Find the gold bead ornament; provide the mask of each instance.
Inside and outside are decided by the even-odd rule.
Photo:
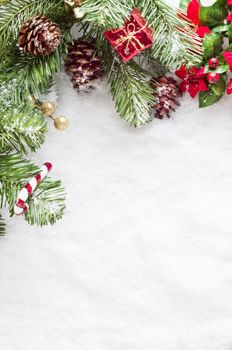
[[[56,129],[62,131],[66,129],[69,125],[69,123],[68,119],[64,116],[54,116],[56,109],[55,105],[51,102],[49,101],[41,102],[39,101],[39,105],[41,110],[45,115],[49,117],[54,121],[54,125]],[[30,95],[29,98],[33,106],[37,105],[36,104],[36,98],[35,100],[34,96]]]
[[[54,114],[56,109],[54,104],[52,102],[48,101],[44,102],[41,105],[41,109],[44,114],[50,117]]]
[[[52,119],[53,119],[55,128],[61,131],[65,130],[69,126],[69,122],[67,118],[63,116],[59,116],[57,117],[53,116]]]

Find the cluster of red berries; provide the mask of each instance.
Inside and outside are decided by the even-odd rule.
[[[210,84],[216,84],[220,77],[220,75],[219,74],[215,72],[212,72],[207,74],[207,79]],[[211,69],[215,69],[217,68],[219,63],[217,58],[211,58],[208,62],[208,64]]]

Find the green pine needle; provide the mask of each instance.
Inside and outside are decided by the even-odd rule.
[[[30,205],[30,209],[25,218],[30,224],[45,225],[49,223],[53,224],[63,216],[65,205],[65,193],[60,181],[52,181],[48,178],[41,183],[31,197],[29,198],[28,203]],[[30,178],[36,175],[39,169],[39,168],[29,161],[22,158],[17,154],[9,154],[11,155],[0,154],[0,181],[1,185],[0,192],[1,206],[8,204],[9,208],[10,214],[13,215],[14,206],[18,193]]]
[[[152,117],[150,113],[150,108],[153,103],[154,105],[154,92],[147,81],[148,77],[144,71],[136,64],[132,62],[126,64],[121,61],[116,59],[113,64],[109,74],[109,79],[112,95],[116,105],[116,108],[122,118],[134,127],[140,127],[152,121]]]

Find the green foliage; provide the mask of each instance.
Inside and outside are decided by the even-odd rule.
[[[22,158],[21,155],[36,151],[44,141],[47,128],[45,117],[38,108],[32,108],[28,99],[29,94],[38,96],[52,86],[54,74],[62,68],[62,57],[66,50],[66,45],[69,35],[69,31],[73,23],[66,20],[63,0],[16,0],[14,1],[4,1],[4,4],[0,3],[0,53],[1,57],[0,64],[0,197],[1,207],[8,205],[12,216],[15,200],[19,191],[27,181],[38,171],[38,167]],[[24,54],[18,47],[17,42],[19,29],[22,24],[32,17],[39,14],[47,15],[58,24],[62,32],[62,42],[58,49],[50,55],[41,57],[36,57]],[[29,223],[39,225],[52,224],[62,216],[65,208],[64,197],[64,190],[59,181],[46,180],[42,182],[28,201],[31,210],[24,217]],[[0,223],[0,232],[4,230],[4,226]]]
[[[200,11],[200,24],[211,28],[211,33],[206,35],[203,40],[203,50],[204,58],[205,62],[203,62],[205,74],[212,73],[216,73],[220,74],[220,78],[216,84],[208,84],[209,91],[200,92],[199,97],[199,103],[200,107],[207,107],[211,105],[220,100],[226,89],[226,74],[230,71],[230,67],[223,56],[223,51],[232,51],[232,47],[231,43],[232,39],[232,25],[227,23],[224,21],[230,11],[226,0],[218,0],[212,5],[207,7],[201,6]],[[214,69],[209,67],[209,60],[213,57],[218,59],[218,65]],[[225,50],[225,43],[229,41],[229,45]]]
[[[16,110],[12,109],[7,109],[4,113],[0,119],[0,146],[2,150],[12,151],[14,150],[26,154],[30,151],[34,152],[42,145],[45,139],[45,132],[47,129],[46,125],[46,121],[40,111],[35,109],[31,111],[29,107],[22,105],[20,109]]]
[[[83,22],[91,23],[95,27],[99,27],[104,30],[115,28],[117,28],[123,24],[126,18],[129,18],[130,13],[133,7],[133,1],[127,0],[122,0],[118,1],[112,0],[85,0],[82,6],[83,11],[87,14],[86,15]]]
[[[205,35],[203,42],[203,53],[206,60],[208,60],[213,57],[215,57],[221,52],[223,43],[223,36],[219,34],[213,33],[211,34],[209,34]]]
[[[222,96],[226,89],[226,85],[225,80],[223,75],[221,75],[220,78],[216,84],[212,84],[211,87],[210,87],[213,92],[218,96]]]
[[[205,73],[211,73],[209,72],[221,74],[227,72],[229,69],[229,65],[227,64],[221,64],[215,69],[211,69],[207,63],[204,67],[205,67]]]
[[[25,216],[26,221],[31,224],[41,225],[54,224],[58,220],[62,218],[65,208],[65,193],[64,189],[61,185],[61,181],[52,181],[48,178],[40,184],[40,185],[28,202],[30,207],[29,212]]]
[[[138,7],[143,8],[142,12],[144,16],[148,21],[153,29],[155,34],[154,38],[155,40],[151,50],[151,54],[154,58],[158,59],[165,65],[169,67],[179,67],[187,62],[189,66],[197,65],[202,61],[201,42],[193,27],[185,17],[185,15],[179,11],[179,17],[176,10],[172,8],[164,2],[159,0],[144,0],[142,1],[138,1]]]
[[[199,107],[202,108],[208,107],[210,106],[221,99],[222,96],[225,91],[226,86],[224,78],[221,76],[217,84],[211,84],[209,87],[209,91],[201,91],[199,94]]]
[[[208,91],[201,91],[199,94],[199,107],[202,108],[208,107],[212,105],[220,100],[222,96],[220,95],[215,94],[212,90]]]
[[[49,179],[45,179],[38,187],[33,195],[29,198],[28,203],[30,205],[30,209],[25,218],[30,224],[45,225],[49,223],[53,224],[62,217],[65,207],[65,193],[59,181],[52,181]],[[0,195],[2,206],[8,204],[10,213],[12,216],[15,201],[19,191],[26,183],[26,182],[38,172],[38,167],[33,164],[29,161],[23,159],[17,154],[0,154],[0,182],[1,184]]]
[[[214,33],[223,33],[227,32],[227,31],[229,27],[229,25],[227,24],[222,24],[224,25],[220,25],[213,28],[212,29],[211,31]]]
[[[4,83],[0,84],[0,108],[1,112],[0,123],[0,149],[7,151],[17,151],[25,154],[29,151],[33,152],[41,146],[45,138],[45,133],[47,129],[46,124],[46,119],[39,109],[32,107],[27,96],[27,103],[22,103],[16,107],[15,103],[11,100],[15,93],[17,81],[8,84]]]
[[[126,64],[121,61],[116,59],[113,64],[109,75],[109,79],[112,95],[116,105],[117,110],[123,119],[127,121],[131,126],[135,127],[139,127],[148,123],[151,122],[152,118],[149,112],[151,106],[154,101],[154,92],[147,82],[147,77],[144,71],[140,69],[134,62]]]
[[[110,86],[111,92],[120,116],[132,126],[139,127],[148,123],[152,120],[150,112],[151,107],[154,103],[154,90],[149,86],[150,73],[144,70],[141,62],[145,60],[150,60],[161,62],[163,66],[172,67],[176,67],[187,62],[190,66],[199,64],[202,59],[201,41],[194,31],[188,20],[178,17],[177,11],[169,6],[163,0],[123,0],[119,1],[109,0],[85,0],[82,5],[82,9],[86,14],[83,20],[82,28],[86,36],[95,36],[98,50],[102,51]],[[154,30],[154,45],[148,50],[146,50],[128,63],[124,63],[104,38],[103,34],[105,30],[121,27],[132,11],[135,7],[139,8],[143,17],[147,19],[149,26]],[[138,58],[139,64],[135,63]]]
[[[229,43],[231,43],[232,41],[232,24],[231,22],[228,26],[228,31],[227,32]]]
[[[201,60],[201,42],[190,24],[188,20],[184,20],[177,16],[177,11],[161,0],[121,0],[120,2],[112,0],[85,0],[82,7],[86,15],[84,18],[84,22],[92,25],[102,32],[106,30],[120,27],[129,16],[133,8],[137,7],[141,10],[142,14],[147,20],[149,24],[154,31],[154,37],[155,41],[150,53],[154,59],[158,59],[164,65],[177,67],[187,62],[191,65],[199,64]]]
[[[16,79],[18,83],[15,89],[14,100],[17,103],[24,101],[30,93],[37,95],[47,90],[53,83],[53,77],[56,72],[60,71],[62,64],[62,56],[66,51],[66,43],[69,37],[69,31],[73,23],[65,21],[65,14],[63,4],[63,0],[53,0],[49,1],[45,0],[18,0],[0,8],[0,43],[1,41],[0,52],[2,59],[0,65],[0,82],[9,82]],[[57,22],[62,30],[62,38],[61,45],[57,48],[55,52],[47,56],[35,57],[31,55],[24,54],[22,51],[18,49],[17,42],[19,28],[23,23],[33,16],[41,13],[45,14]]]
[[[19,103],[25,100],[30,93],[37,95],[44,91],[46,91],[53,82],[53,75],[61,69],[61,64],[62,48],[58,48],[55,52],[47,56],[34,57],[29,55],[25,55],[21,52],[17,52],[17,57],[13,57],[14,64],[9,67],[6,67],[0,71],[0,82],[8,82],[15,81],[15,86],[14,93],[12,97],[15,103]]]
[[[226,0],[218,0],[212,5],[207,7],[201,6],[200,11],[200,19],[201,25],[210,27],[211,28],[217,26],[223,22],[227,15],[227,9],[226,4],[227,4]]]

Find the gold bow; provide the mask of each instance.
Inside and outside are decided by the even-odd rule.
[[[147,28],[147,23],[141,28],[138,30],[136,30],[136,28],[134,24],[133,23],[129,23],[124,27],[121,29],[125,32],[125,36],[121,36],[115,43],[116,45],[115,47],[116,49],[124,43],[127,42],[127,43],[126,47],[124,51],[129,51],[129,44],[132,43],[135,49],[137,49],[136,44],[137,43],[141,50],[145,48],[145,46],[140,42],[138,38],[136,38],[136,34],[140,33],[141,32],[146,28]]]

